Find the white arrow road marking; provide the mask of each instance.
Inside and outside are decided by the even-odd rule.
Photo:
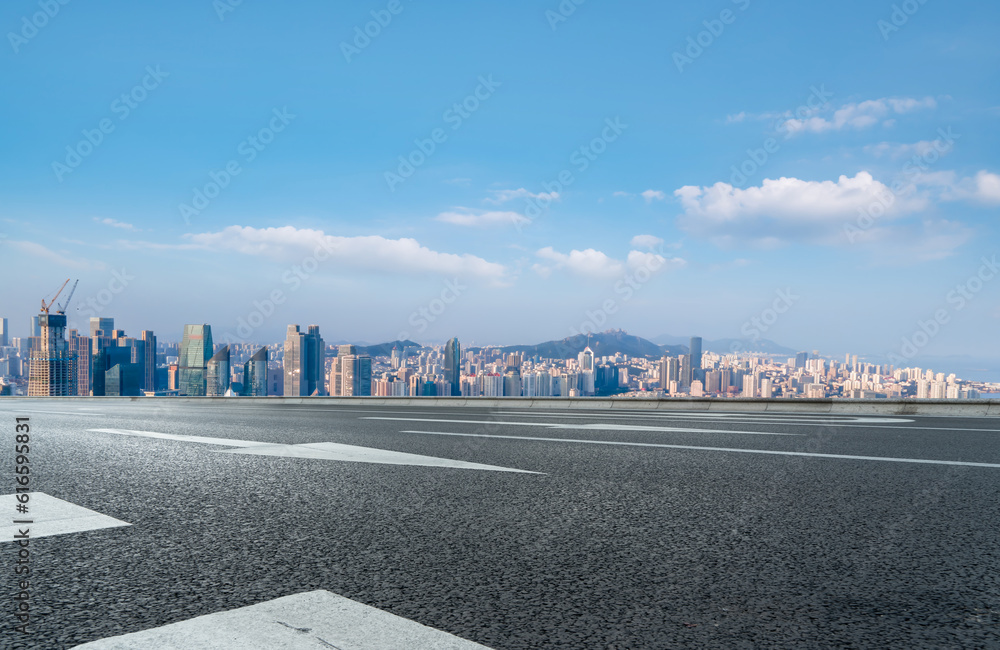
[[[582,429],[597,430],[643,431],[664,432],[703,433],[717,433],[780,436],[802,436],[806,434],[770,432],[707,429],[699,428],[671,427],[664,427],[640,425],[627,425],[594,423],[581,425],[544,422],[516,422],[445,419],[376,417],[364,417],[358,419],[393,421],[469,424],[481,424],[511,426],[539,427],[555,429],[565,429],[578,430]]]
[[[945,465],[993,468],[1000,468],[1000,464],[941,460],[830,454],[752,449],[708,447],[683,445],[577,439],[551,438],[480,434],[424,431],[414,431],[400,431],[406,433],[449,436],[474,437],[570,443],[575,443],[662,448],[675,449],[774,455],[856,460]]]
[[[127,526],[131,524],[40,492],[29,492],[29,501],[25,504],[29,512],[22,514],[16,512],[17,495],[0,495],[0,510],[6,513],[13,513],[17,521],[31,521],[32,523],[16,523],[0,526],[0,542],[12,542],[21,530],[28,529],[29,539],[74,533],[114,527]]]
[[[281,444],[195,436],[186,436],[143,431],[110,429],[92,429],[88,431],[207,444],[242,448],[237,450],[217,450],[217,453],[248,454],[283,457],[317,459],[350,462],[466,469],[534,474],[541,474],[530,471],[415,454],[336,443]]]
[[[491,650],[484,646],[324,590],[318,590],[280,598],[255,605],[198,617],[145,631],[113,637],[76,646],[76,650],[189,650],[195,648],[219,650],[243,650],[247,648],[300,649],[335,648],[341,650],[404,650],[423,649],[446,650]]]

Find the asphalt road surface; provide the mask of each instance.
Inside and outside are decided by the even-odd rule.
[[[528,648],[919,648],[1000,648],[1000,419],[596,411],[267,404],[259,401],[202,404],[156,399],[143,402],[0,400],[2,495],[15,494],[15,417],[29,417],[32,504],[52,503],[94,511],[79,520],[97,528],[31,538],[30,633],[15,632],[19,589],[11,521],[18,516],[9,495],[1,511],[2,647],[65,648],[320,589],[497,650]]]

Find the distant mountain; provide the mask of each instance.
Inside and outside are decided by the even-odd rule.
[[[758,352],[764,354],[773,354],[793,356],[799,351],[779,345],[773,341],[766,339],[753,340],[745,339],[724,339],[703,341],[703,351],[721,354],[731,353],[735,351],[748,352]],[[662,335],[652,339],[653,342],[663,345],[682,345],[686,348],[691,338],[666,335]]]
[[[589,344],[596,357],[613,356],[619,353],[635,357],[659,358],[666,354],[674,355],[686,353],[686,349],[679,346],[661,346],[640,337],[631,335],[621,330],[613,330],[588,336],[580,335],[533,345],[521,345],[507,346],[500,348],[503,353],[520,353],[527,357],[538,356],[543,358],[562,359],[576,358]]]
[[[400,340],[385,343],[372,345],[358,345],[357,350],[360,355],[367,355],[372,357],[383,356],[390,356],[393,347],[397,347],[401,350],[405,348],[421,348],[421,345],[410,340],[401,341]],[[342,343],[343,346],[349,343]]]

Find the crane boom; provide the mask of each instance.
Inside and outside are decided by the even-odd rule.
[[[56,293],[52,300],[47,304],[43,298],[41,304],[41,309],[42,313],[48,314],[50,308],[54,305],[56,300],[70,280],[68,277],[67,279]]]
[[[74,294],[79,281],[79,278],[75,282],[64,303],[60,305],[57,305],[59,308],[57,313],[64,314]]]

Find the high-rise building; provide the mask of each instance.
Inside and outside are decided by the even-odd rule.
[[[141,340],[143,341],[145,349],[145,355],[143,373],[143,380],[141,384],[142,389],[148,391],[154,391],[159,388],[156,384],[156,369],[157,365],[156,360],[157,341],[153,331],[146,330],[141,332]]]
[[[284,386],[283,395],[288,396],[301,396],[326,395],[326,389],[324,384],[325,358],[325,343],[320,335],[318,326],[310,325],[307,332],[303,333],[298,325],[288,325],[284,347]]]
[[[343,345],[338,347],[338,356],[334,359],[330,373],[330,394],[338,397],[361,396],[372,396],[372,360],[369,355],[358,355],[356,345]]]
[[[667,391],[671,381],[679,381],[680,369],[680,362],[678,358],[674,357],[665,356],[661,359],[660,366],[660,382],[662,390]]]
[[[206,324],[185,325],[179,353],[178,372],[178,389],[181,395],[194,396],[205,396],[207,387],[206,380],[207,363],[213,355],[213,346],[211,326]]]
[[[10,343],[9,322],[7,318],[0,318],[0,347],[5,347],[11,344]]]
[[[40,316],[31,316],[31,323],[29,332],[31,337],[41,337],[41,331]]]
[[[90,340],[88,337],[79,335],[78,330],[72,329],[68,333],[68,346],[71,354],[75,356],[77,360],[77,395],[82,396],[91,396],[91,367]]]
[[[588,345],[578,356],[578,361],[581,371],[590,371],[594,370],[594,354],[591,348]]]
[[[456,337],[451,339],[446,343],[444,351],[444,379],[451,387],[451,396],[461,396],[460,377],[461,349],[459,340]]]
[[[144,365],[134,361],[135,348],[127,345],[105,345],[98,348],[92,359],[92,395],[97,396],[138,396],[142,394],[140,387]],[[106,337],[96,337],[90,340],[107,341]]]
[[[795,363],[794,367],[797,369],[802,369],[806,368],[806,364],[809,358],[809,352],[799,352],[795,358]]]
[[[243,387],[243,396],[260,397],[268,395],[268,347],[263,347],[252,355],[250,359],[244,364]]]
[[[114,318],[98,317],[91,317],[89,322],[90,326],[90,337],[98,336],[98,331],[102,331],[105,336],[112,336],[112,332],[114,331]]]
[[[214,355],[208,360],[206,368],[206,396],[215,397],[220,397],[225,396],[230,387],[231,376],[230,371],[230,349],[228,345],[225,345]]]
[[[67,317],[63,314],[55,314],[43,313],[36,317],[39,324],[39,344],[32,348],[29,359],[29,374],[28,395],[53,397],[72,396],[77,395],[77,360],[70,351],[66,335]]]
[[[689,346],[690,350],[691,381],[704,379],[702,367],[702,360],[703,355],[702,350],[703,341],[701,337],[691,337]]]
[[[690,355],[681,355],[679,358],[679,369],[678,380],[681,390],[687,390],[695,379],[695,376],[693,370],[693,363]]]

